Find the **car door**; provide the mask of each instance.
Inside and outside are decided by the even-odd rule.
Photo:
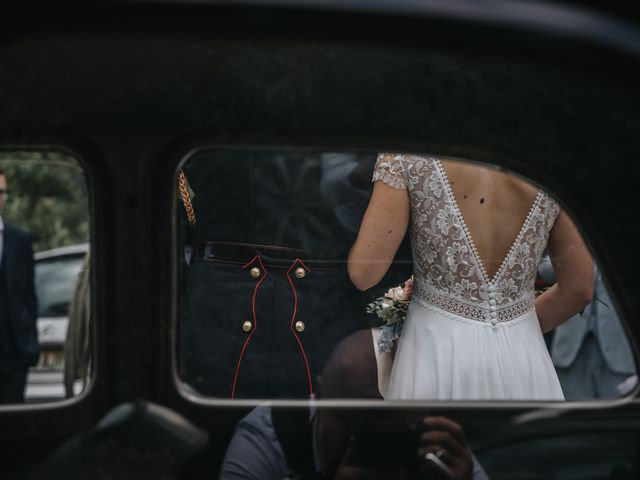
[[[45,406],[13,405],[0,409],[0,435],[6,476],[29,474],[65,442],[95,427],[102,417],[120,403],[142,398],[168,407],[208,432],[208,447],[169,472],[187,479],[217,476],[236,423],[259,402],[194,393],[179,369],[179,313],[184,252],[178,231],[182,213],[176,185],[180,168],[197,152],[214,150],[251,151],[257,149],[322,154],[337,152],[370,154],[391,151],[449,156],[498,166],[544,187],[573,216],[600,266],[637,359],[638,267],[634,222],[640,129],[637,67],[640,37],[636,26],[599,12],[533,2],[497,2],[481,7],[463,2],[358,2],[256,3],[160,2],[103,3],[95,7],[63,2],[52,6],[18,5],[7,7],[0,49],[0,143],[3,150],[52,149],[72,152],[85,170],[90,192],[95,364],[89,388],[77,398]],[[376,447],[358,457],[366,465],[374,465],[390,451],[389,438],[407,450],[391,459],[399,466],[416,461],[415,424],[426,415],[442,415],[462,424],[471,447],[492,478],[584,478],[587,474],[578,454],[592,451],[593,478],[625,478],[638,472],[636,387],[626,396],[605,401],[566,402],[434,402],[372,404],[363,400],[316,404],[358,416],[360,430]],[[95,460],[97,466],[154,473],[152,457],[136,456],[134,464],[116,464],[108,454]],[[286,399],[274,404],[292,417],[310,402]],[[143,435],[126,437],[138,447],[154,437],[145,430]],[[552,456],[549,467],[542,467],[542,455]]]

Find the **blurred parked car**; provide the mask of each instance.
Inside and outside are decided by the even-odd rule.
[[[88,244],[78,244],[35,253],[35,279],[38,302],[38,337],[41,351],[38,363],[29,371],[25,396],[27,402],[47,401],[64,398],[64,347],[68,324],[69,305],[75,289],[83,259],[88,250]]]

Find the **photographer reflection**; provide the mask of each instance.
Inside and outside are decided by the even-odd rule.
[[[431,479],[486,479],[486,475],[469,450],[461,427],[451,420],[441,417],[429,417],[417,420],[407,418],[402,411],[388,410],[351,410],[327,407],[317,407],[312,403],[303,408],[283,410],[267,405],[257,407],[239,422],[227,450],[220,474],[220,479],[292,479],[296,478],[379,479],[402,478]],[[367,329],[356,332],[342,341],[331,355],[318,381],[318,397],[324,399],[381,399],[378,384],[377,364],[371,331]]]
[[[365,433],[353,435],[351,444],[334,478],[342,480],[381,480],[389,478],[396,479],[440,479],[453,480],[464,479],[475,480],[488,479],[486,473],[474,457],[466,442],[463,429],[459,424],[445,417],[439,416],[429,416],[411,427],[416,432],[394,433],[387,434],[380,432],[377,436]],[[397,415],[394,421],[402,423],[402,417]],[[416,440],[414,433],[419,435]]]

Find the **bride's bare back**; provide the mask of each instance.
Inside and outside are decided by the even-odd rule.
[[[378,159],[384,181],[377,181],[357,239],[350,253],[348,269],[351,280],[362,291],[377,284],[388,269],[409,226],[411,205],[415,208],[414,235],[418,234],[417,251],[420,256],[426,258],[434,255],[445,256],[445,261],[440,263],[437,273],[458,264],[457,255],[463,255],[462,262],[469,267],[466,245],[451,245],[451,251],[442,252],[442,235],[459,244],[460,238],[451,236],[447,227],[455,216],[462,217],[465,240],[475,252],[476,265],[484,270],[480,278],[476,269],[467,273],[476,277],[474,284],[495,285],[496,278],[517,237],[529,243],[529,238],[519,236],[527,226],[529,213],[535,201],[548,197],[533,186],[511,175],[489,168],[451,161],[428,160],[424,157],[384,154]],[[543,332],[551,329],[577,312],[590,301],[593,282],[593,265],[589,252],[574,224],[565,212],[556,210],[557,217],[544,219],[546,227],[543,238],[533,239],[537,254],[531,255],[524,246],[515,255],[526,255],[529,270],[531,260],[535,261],[548,234],[548,247],[558,283],[538,298],[534,304]],[[428,274],[429,266],[419,262],[414,267]],[[448,195],[442,196],[439,187],[449,190]],[[434,202],[439,202],[439,212],[433,212]],[[447,206],[446,197],[455,199]],[[407,188],[413,191],[411,200]]]
[[[500,267],[526,219],[538,192],[536,188],[512,175],[495,169],[453,161],[442,161],[451,189],[482,263],[489,277],[493,277]]]

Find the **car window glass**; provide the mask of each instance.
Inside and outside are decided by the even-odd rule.
[[[600,271],[572,219],[545,189],[500,170],[443,156],[363,152],[316,152],[260,149],[240,150],[210,150],[201,151],[185,161],[178,175],[176,204],[179,314],[177,332],[178,370],[184,389],[192,395],[225,399],[298,398],[369,398],[401,400],[530,400],[553,401],[619,397],[634,389],[637,381],[635,360],[623,326]],[[341,373],[337,380],[322,372],[337,359]]]
[[[89,203],[85,175],[78,162],[69,154],[53,151],[6,151],[0,152],[0,188],[3,192],[1,217],[3,225],[0,302],[3,340],[0,349],[0,362],[5,372],[11,373],[11,381],[3,376],[3,403],[38,403],[59,401],[80,394],[86,387],[90,378],[91,348],[89,265]]]

